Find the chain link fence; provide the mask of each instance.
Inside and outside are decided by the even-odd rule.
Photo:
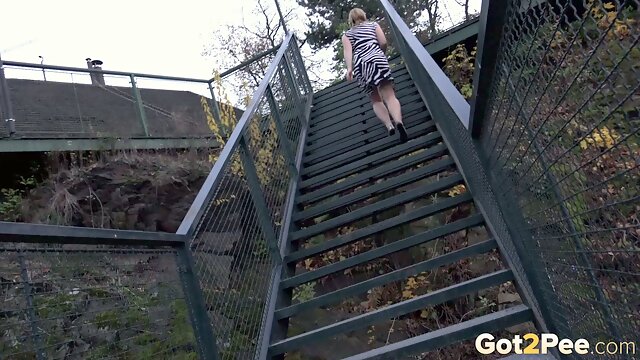
[[[535,289],[537,298],[548,304],[548,315],[560,338],[587,338],[590,342],[635,341],[640,323],[640,223],[639,219],[640,139],[639,46],[638,1],[545,1],[515,0],[508,2],[504,19],[490,88],[483,89],[487,97],[487,106],[478,142],[499,197],[523,215],[522,222],[515,221],[521,248],[539,265],[528,269],[531,276],[548,285]],[[629,358],[626,353],[610,353],[607,358]]]
[[[311,96],[310,86],[294,38],[289,37],[279,51],[246,111],[231,133],[210,176],[192,207],[193,217],[188,214],[181,230],[195,235],[190,245],[212,327],[216,337],[218,351],[222,359],[253,359],[260,349],[267,314],[266,310],[277,265],[281,263],[280,247],[287,234],[283,226],[288,211],[287,204],[291,195],[290,186],[297,178],[296,160],[303,130],[306,126],[306,112]]]
[[[213,79],[194,79],[66,67],[3,61],[7,91],[0,94],[10,103],[15,127],[14,139],[88,139],[193,138],[213,138],[212,131],[207,120],[207,114],[213,106]],[[10,136],[8,127],[0,127],[0,137]],[[9,118],[8,109],[2,109],[5,118]],[[236,107],[235,112],[240,115],[243,111]]]
[[[3,359],[110,359],[133,358],[139,359],[166,358],[189,358],[197,354],[194,334],[190,322],[178,271],[176,252],[173,248],[125,247],[112,247],[89,245],[59,245],[4,243],[0,245],[0,292],[2,300],[0,315],[0,353]]]
[[[285,225],[291,212],[292,184],[297,180],[301,145],[310,107],[311,87],[294,37],[290,33],[276,55],[254,97],[237,123],[222,124],[225,117],[237,116],[232,106],[212,106],[205,120],[222,132],[221,141],[226,142],[221,153],[213,155],[214,165],[176,234],[142,231],[73,228],[68,226],[0,223],[0,359],[153,359],[157,358],[188,359],[200,358],[255,359],[261,348],[272,284],[281,260],[281,247],[286,236]]]

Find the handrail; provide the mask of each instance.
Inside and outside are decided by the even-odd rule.
[[[489,94],[485,93],[489,88],[492,82],[498,51],[496,50],[500,42],[502,31],[502,26],[507,8],[502,1],[495,1],[485,0],[482,4],[478,42],[473,83],[472,105],[470,119],[470,128],[472,137],[476,138],[480,136],[482,125],[482,120],[488,102]],[[485,51],[485,49],[491,49],[491,51]]]
[[[413,79],[417,81],[418,78],[425,81],[424,86],[417,86],[423,98],[440,98],[442,101],[427,103],[427,107],[431,110],[432,114],[436,114],[441,106],[446,106],[456,114],[459,121],[468,129],[469,119],[469,105],[444,72],[440,68],[417,38],[413,34],[410,29],[395,10],[388,0],[380,0],[383,7],[392,24],[391,29],[397,39],[402,39],[408,48],[406,52],[410,52],[420,64],[422,70],[426,71],[426,78],[417,74],[412,74],[412,70],[408,65],[407,68]],[[399,53],[404,56],[403,51],[399,45]]]
[[[7,242],[36,243],[44,243],[64,237],[67,244],[105,244],[120,245],[126,242],[127,245],[146,245],[153,246],[174,245],[183,243],[188,239],[184,236],[168,233],[132,230],[127,230],[65,226],[42,224],[18,223],[0,221],[0,243]]]
[[[505,213],[503,204],[499,203],[495,194],[500,190],[493,187],[489,173],[485,169],[486,160],[480,155],[469,131],[470,106],[446,75],[412,33],[388,0],[379,0],[388,17],[391,29],[400,53],[404,59],[407,69],[434,120],[439,131],[470,192],[474,195],[474,202],[485,220],[485,224],[498,240],[498,245],[508,265],[513,271],[524,302],[532,308],[537,327],[548,332],[551,328],[551,318],[543,299],[536,295],[532,289],[542,287],[538,278],[530,276],[527,269],[534,268],[536,259],[531,259],[519,243],[513,239],[520,235],[514,228],[513,224],[517,221],[512,218],[518,214]]]
[[[289,32],[283,41],[274,59],[268,68],[263,79],[258,87],[254,92],[252,100],[235,127],[207,178],[192,204],[178,230],[176,234],[188,234],[194,231],[208,204],[214,195],[214,189],[221,183],[223,175],[223,169],[225,169],[231,160],[231,155],[240,145],[241,138],[259,105],[263,95],[265,95],[270,82],[274,76],[281,60],[283,60],[286,51],[293,38],[293,34]]]
[[[278,51],[277,50],[280,48],[281,44],[272,48],[257,54],[254,56],[227,70],[223,71],[220,75],[221,79],[240,69],[256,61],[261,59],[266,56]],[[208,81],[214,82],[215,78],[212,78]]]
[[[204,79],[197,79],[191,78],[170,76],[151,74],[128,72],[99,69],[82,68],[63,66],[32,63],[11,61],[7,61],[3,60],[3,64],[7,66],[40,69],[45,70],[52,70],[74,72],[88,73],[108,75],[125,76],[129,77],[133,75],[133,76],[141,78],[147,78],[165,80],[204,83],[208,83],[212,80]]]

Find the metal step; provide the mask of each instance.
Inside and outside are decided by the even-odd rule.
[[[390,179],[377,183],[336,199],[293,214],[293,220],[296,221],[318,217],[339,208],[353,204],[357,202],[365,200],[385,192],[390,191],[415,182],[415,181],[433,176],[442,172],[445,170],[455,168],[454,161],[450,158],[446,158],[435,162],[423,167],[412,170]]]
[[[294,241],[314,236],[330,230],[340,226],[346,225],[388,209],[422,198],[437,192],[442,191],[457,185],[463,182],[462,176],[457,173],[431,183],[423,185],[411,190],[376,202],[322,222],[304,229],[292,232],[289,237],[290,241]]]
[[[406,156],[405,158],[387,163],[375,168],[360,173],[356,176],[350,177],[339,183],[329,185],[317,190],[304,194],[300,194],[296,199],[296,204],[313,203],[319,201],[354,187],[365,184],[371,181],[375,181],[395,172],[423,163],[448,154],[448,150],[444,144],[439,144],[422,152]]]
[[[413,221],[427,217],[474,200],[468,192],[454,197],[440,200],[435,203],[428,205],[370,225],[364,228],[358,229],[347,234],[323,241],[321,244],[315,246],[302,249],[285,256],[284,261],[288,263],[301,260],[349,244],[367,237]]]
[[[311,115],[309,131],[312,132],[334,124],[334,119],[341,114],[354,109],[371,108],[371,101],[368,97],[361,93],[355,93],[345,97],[340,97],[340,99],[328,105],[321,108],[314,108]],[[405,96],[414,94],[417,90],[413,82],[409,81],[405,77],[405,79],[395,84],[396,97],[401,98]]]
[[[380,121],[375,119],[377,118],[372,108],[367,109],[355,109],[341,114],[335,118],[336,122],[332,125],[318,130],[308,134],[307,142],[312,142],[337,132],[341,132],[347,135],[352,133],[351,127],[356,124],[355,118],[360,117],[359,121],[376,120],[380,125]],[[399,99],[404,112],[410,112],[424,107],[424,103],[418,92],[416,94]]]
[[[466,258],[485,253],[497,248],[497,242],[493,239],[485,241],[426,260],[401,269],[396,270],[322,295],[307,301],[288,306],[284,308],[276,310],[274,318],[278,320],[293,316],[307,310],[331,304],[336,303],[350,297],[356,296],[376,287],[382,286],[389,283],[403,280],[410,276],[414,276],[422,272],[429,271],[448,264],[451,264]]]
[[[391,305],[320,328],[272,344],[269,349],[269,355],[277,355],[327,337],[333,334],[342,333],[365,327],[379,321],[400,316],[431,306],[444,303],[478,291],[500,285],[513,279],[513,274],[511,270],[507,269],[498,271],[456,284],[407,300]]]
[[[385,128],[376,116],[372,115],[366,118],[359,116],[349,120],[345,120],[347,127],[333,133],[312,140],[306,139],[304,153],[308,154],[319,149],[324,148],[333,144],[339,144],[351,141],[358,138],[362,138],[363,135],[370,134],[379,136],[383,131],[389,136]],[[404,108],[403,116],[407,127],[415,125],[414,122],[416,117],[423,119],[429,120],[430,116],[424,104],[419,104],[408,109]]]
[[[324,156],[330,155],[334,153],[343,153],[343,149],[360,145],[364,143],[370,142],[389,137],[387,129],[378,122],[377,125],[370,129],[370,124],[366,124],[358,123],[363,128],[353,134],[354,136],[344,138],[344,134],[339,133],[323,139],[305,147],[305,156],[303,164],[308,164],[312,162],[316,162]],[[420,125],[423,125],[429,121],[430,117],[425,115],[423,111],[419,110],[406,116],[404,123],[408,132],[415,132],[420,131]]]
[[[324,171],[331,170],[342,165],[374,154],[383,151],[400,143],[399,137],[390,137],[389,136],[364,145],[350,151],[348,151],[312,165],[306,165],[301,172],[302,175],[307,176],[313,176]],[[435,121],[429,121],[418,126],[428,131],[432,132],[436,131]],[[416,134],[411,134],[410,139],[416,138]]]
[[[363,170],[366,170],[376,165],[381,163],[393,161],[398,157],[426,148],[442,141],[440,134],[438,131],[422,136],[377,153],[343,165],[343,166],[324,172],[308,179],[302,181],[299,185],[300,189],[303,190],[314,187],[318,187],[328,182],[340,179]]]
[[[510,308],[476,318],[421,335],[349,357],[343,360],[391,359],[396,359],[401,356],[431,351],[459,342],[474,338],[480,334],[487,332],[494,332],[501,329],[530,321],[533,317],[532,310],[524,305],[518,305]]]
[[[483,224],[484,220],[481,214],[476,214],[466,218],[402,239],[348,258],[339,262],[333,263],[314,270],[307,272],[282,280],[280,285],[282,289],[292,288],[308,282],[313,281],[336,272],[344,270],[372,260],[381,257],[424,243],[428,242],[447,235]]]

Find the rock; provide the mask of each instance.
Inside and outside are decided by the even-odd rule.
[[[222,254],[233,250],[236,242],[242,238],[242,232],[228,232],[220,233],[202,232],[194,241],[191,247],[202,252],[210,252]]]
[[[512,303],[516,302],[520,303],[521,301],[519,294],[515,293],[504,293],[502,292],[498,294],[498,303],[501,304],[508,303]]]
[[[120,212],[112,212],[111,215],[112,224],[114,228],[120,229],[124,229],[128,226],[127,225],[126,213],[124,212],[118,211]]]
[[[234,258],[231,256],[223,256],[198,252],[195,253],[196,262],[196,267],[205,266],[206,269],[202,269],[207,272],[208,278],[203,280],[207,283],[208,287],[215,287],[221,289],[226,289],[229,285],[229,278]]]
[[[127,211],[126,220],[125,219],[127,229],[134,229],[138,223],[138,213],[130,213],[130,211]]]
[[[120,208],[124,208],[126,204],[127,206],[128,204],[128,200],[124,197],[123,197],[121,192],[121,188],[118,187],[110,193],[109,200],[110,205],[113,209]]]
[[[513,325],[515,326],[505,328],[507,331],[512,334],[525,334],[531,332],[536,332],[534,327],[528,323],[522,323],[524,324]]]

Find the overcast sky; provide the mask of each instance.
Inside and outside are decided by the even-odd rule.
[[[253,0],[191,0],[169,1],[133,0],[86,1],[72,0],[22,0],[2,2],[0,26],[0,52],[4,60],[39,63],[42,55],[45,63],[86,68],[85,57],[102,60],[104,69],[198,78],[211,78],[213,62],[202,56],[202,51],[210,41],[211,33],[228,23],[251,22],[251,17],[247,14],[255,4]],[[444,27],[451,21],[460,21],[461,10],[454,0],[447,0]],[[296,21],[289,26],[301,32],[304,28],[304,9],[298,9]],[[47,80],[70,81],[69,75],[62,76],[47,72]],[[295,0],[281,0],[283,7],[295,8]],[[31,71],[29,78],[42,78],[42,71]],[[479,9],[481,0],[471,0],[474,11]]]

